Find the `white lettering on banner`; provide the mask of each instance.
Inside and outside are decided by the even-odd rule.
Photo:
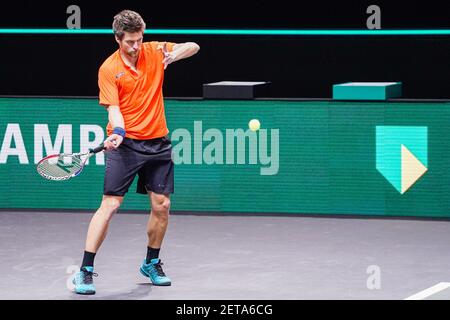
[[[202,156],[203,156],[202,151],[203,145],[202,147],[203,141],[203,135],[202,131],[203,131],[202,121],[194,121],[194,164],[202,164],[203,162]]]
[[[226,158],[227,164],[234,164],[234,142],[236,137],[237,147],[236,151],[237,157],[237,164],[246,164],[246,138],[250,139],[249,140],[249,164],[257,164],[257,154],[256,150],[257,146],[257,137],[256,132],[248,129],[245,133],[243,129],[227,129],[226,132]],[[260,130],[261,133],[264,130]]]
[[[19,162],[21,164],[29,164],[29,162],[22,135],[21,130],[19,124],[8,124],[6,130],[0,152],[0,164],[6,164],[9,156],[18,156]],[[15,148],[11,147],[12,142],[14,140]]]
[[[261,165],[270,165],[267,167],[261,167],[261,175],[274,175],[278,173],[279,169],[279,129],[272,129],[271,132],[271,149],[270,147],[271,153],[269,157],[268,151],[267,134],[267,130],[260,130],[259,141],[259,157]]]
[[[203,133],[202,121],[194,121],[194,135],[193,139],[190,131],[184,128],[180,128],[173,131],[171,138],[173,142],[178,142],[173,148],[173,159],[175,164],[225,164],[229,165],[236,164],[240,165],[247,164],[247,156],[249,165],[254,165],[258,164],[258,154],[259,156],[259,163],[265,166],[260,169],[260,175],[276,175],[279,170],[279,129],[270,129],[271,142],[269,154],[268,139],[268,129],[260,129],[256,132],[251,130],[244,131],[243,129],[226,129],[225,140],[222,131],[212,128],[207,130]],[[209,143],[203,150],[203,142],[209,142]],[[224,147],[227,149],[224,156]],[[193,151],[193,163],[192,160],[192,149]]]
[[[42,146],[44,145],[46,155],[57,154],[61,152],[61,146],[64,145],[63,153],[72,153],[72,125],[68,124],[62,124],[58,126],[57,132],[54,145],[52,145],[48,124],[34,124],[34,163],[37,164],[43,157],[43,151]],[[70,161],[70,157],[68,160]]]
[[[172,132],[171,139],[173,143],[172,158],[175,165],[183,164],[188,165],[196,164],[217,165],[246,165],[261,165],[260,175],[276,175],[279,171],[279,129],[260,129],[256,131],[239,129],[225,129],[225,135],[222,129],[210,128],[203,132],[203,121],[194,121],[193,137],[189,129],[179,128]],[[80,125],[80,150],[73,150],[72,144],[73,132],[72,124],[62,124],[58,125],[56,133],[50,133],[49,124],[34,124],[34,163],[37,164],[43,157],[53,154],[79,152],[86,152],[89,148],[94,148],[104,141],[105,134],[103,128],[97,125]],[[19,124],[8,124],[5,133],[0,153],[0,164],[6,164],[9,156],[17,156],[21,164],[29,164],[27,153]],[[102,151],[95,156],[96,165],[105,165],[105,156]]]
[[[217,129],[207,129],[204,134],[204,141],[211,141],[205,148],[203,152],[203,158],[205,163],[209,165],[214,164],[223,164],[223,137],[221,131]]]
[[[94,148],[101,144],[104,140],[104,132],[102,127],[97,125],[80,125],[80,152],[87,152],[89,149]],[[105,165],[105,157],[103,152],[100,152],[95,155],[96,159],[96,165]],[[91,133],[93,133],[95,138],[91,142],[89,139]],[[89,164],[89,158],[86,162],[86,164]]]
[[[173,146],[172,153],[172,157],[175,165],[186,164],[191,164],[191,136],[190,132],[186,129],[179,128],[174,131],[171,136],[172,141],[179,141],[179,143]]]

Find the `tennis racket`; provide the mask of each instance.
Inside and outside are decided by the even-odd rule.
[[[39,161],[37,165],[37,172],[45,179],[58,181],[67,180],[77,176],[81,173],[88,159],[95,154],[101,152],[105,150],[103,142],[101,145],[84,153],[80,153],[64,154],[65,153],[50,155]]]

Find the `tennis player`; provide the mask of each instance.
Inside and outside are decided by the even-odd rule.
[[[171,157],[172,147],[166,123],[162,90],[165,69],[173,62],[193,56],[199,51],[199,46],[193,42],[180,43],[162,42],[142,42],[146,24],[140,15],[133,11],[125,10],[114,16],[113,29],[119,49],[106,59],[99,69],[98,78],[100,105],[104,106],[108,112],[107,138],[104,143],[107,150],[104,181],[104,192],[100,207],[92,217],[88,230],[83,260],[80,270],[74,277],[75,292],[79,294],[95,294],[95,288],[92,277],[97,275],[94,271],[94,258],[106,236],[110,220],[122,204],[123,199],[134,179],[138,175],[137,193],[148,194],[151,207],[147,228],[148,241],[146,257],[140,267],[140,272],[156,286],[168,286],[172,283],[163,271],[159,253],[168,224],[170,203],[170,194],[174,192],[174,164]]]

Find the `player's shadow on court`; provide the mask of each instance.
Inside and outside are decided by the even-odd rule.
[[[139,300],[149,296],[152,291],[153,284],[149,283],[137,283],[136,287],[130,291],[118,293],[103,296],[96,294],[98,295],[85,296],[74,293],[76,300],[87,300],[85,299],[92,300]]]

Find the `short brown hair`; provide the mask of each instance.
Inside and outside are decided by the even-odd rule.
[[[136,12],[129,10],[123,10],[114,17],[113,25],[113,29],[115,36],[121,40],[123,37],[125,32],[133,33],[145,30],[146,25],[144,21],[140,15]]]

